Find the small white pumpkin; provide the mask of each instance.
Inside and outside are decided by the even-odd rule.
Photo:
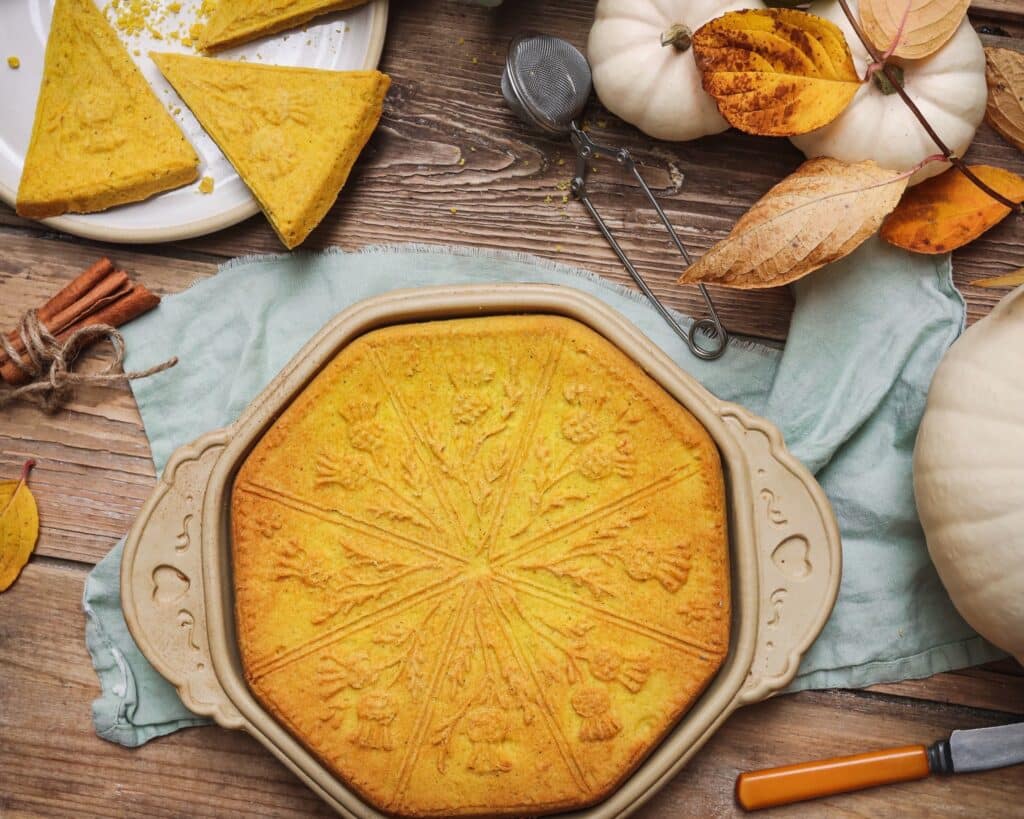
[[[986,639],[1024,661],[1024,285],[1003,299],[990,315],[968,329],[947,353],[934,375],[914,452],[914,486],[918,509],[933,562],[955,606],[967,622]]]
[[[721,115],[713,98],[704,92],[690,43],[691,34],[711,20],[733,10],[764,7],[760,0],[655,0],[648,2],[633,0],[600,0],[597,5],[594,24],[590,32],[587,48],[596,94],[608,110],[653,137],[666,140],[689,140],[726,130],[730,126]]]
[[[905,89],[938,134],[954,153],[963,156],[985,114],[987,94],[984,51],[979,37],[966,18],[950,40],[931,56],[920,60],[889,59],[889,64],[903,71]],[[862,86],[852,102],[838,118],[824,127],[803,135],[791,137],[791,141],[808,157],[827,156],[850,162],[872,159],[883,167],[898,171],[908,170],[925,158],[940,151],[897,93],[883,91],[880,82],[873,80]],[[839,26],[848,42],[858,73],[863,74],[872,60],[836,1],[812,3],[809,10]],[[934,162],[924,167],[911,178],[912,185],[946,170],[949,163]],[[850,0],[851,9],[857,14],[857,2]]]

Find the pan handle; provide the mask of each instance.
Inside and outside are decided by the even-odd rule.
[[[777,427],[736,405],[726,404],[721,411],[724,422],[741,443],[748,462],[754,508],[753,519],[758,558],[759,590],[758,634],[750,673],[737,697],[738,705],[760,701],[788,685],[796,674],[802,656],[820,632],[834,605],[841,577],[841,545],[837,523],[827,497],[811,473],[788,451]]]
[[[229,430],[217,430],[176,451],[167,464],[156,489],[142,509],[127,538],[121,570],[122,605],[128,627],[140,650],[158,671],[175,686],[185,705],[196,713],[209,716],[224,727],[241,728],[244,721],[223,690],[211,661],[206,619],[200,535],[200,523],[203,501],[211,471],[230,437]]]

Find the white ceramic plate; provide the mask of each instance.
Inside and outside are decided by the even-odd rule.
[[[235,171],[146,55],[150,50],[192,52],[168,35],[173,31],[188,32],[200,0],[182,0],[180,13],[167,15],[155,28],[166,36],[160,41],[147,31],[137,35],[122,35],[140,68],[174,115],[200,157],[200,176],[212,176],[216,187],[210,195],[199,194],[196,183],[136,203],[93,214],[67,215],[44,220],[43,224],[72,234],[105,241],[133,243],[169,241],[204,235],[237,223],[258,212],[258,205]],[[13,206],[31,131],[54,0],[0,0],[0,198]],[[217,54],[224,59],[244,59],[270,64],[346,70],[376,68],[382,50],[388,10],[388,0],[374,0],[354,10],[319,17],[305,27],[255,41]],[[22,64],[16,71],[8,68],[7,57],[17,56]]]

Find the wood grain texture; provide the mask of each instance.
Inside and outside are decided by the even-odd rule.
[[[1024,0],[973,0],[970,5],[969,11],[972,17],[995,19],[1004,19],[1020,24],[1024,18]]]
[[[128,387],[84,390],[67,410],[49,417],[30,407],[14,407],[0,415],[0,479],[14,476],[30,455],[40,461],[32,476],[43,528],[36,556],[12,590],[0,597],[0,816],[328,816],[323,805],[256,742],[242,733],[210,728],[188,730],[130,752],[95,737],[88,714],[98,686],[82,642],[81,592],[86,570],[125,532],[154,483],[153,467],[137,410]],[[508,113],[496,89],[507,39],[523,27],[549,31],[583,45],[593,12],[593,0],[510,0],[493,13],[445,0],[394,0],[383,68],[395,77],[384,120],[339,201],[306,245],[310,248],[401,242],[455,243],[529,252],[589,268],[623,284],[629,279],[579,207],[560,201],[572,167],[569,144],[531,134]],[[858,692],[815,692],[783,697],[737,712],[691,765],[639,814],[643,816],[738,816],[732,801],[733,778],[742,770],[941,737],[953,729],[1019,719],[1023,712],[1021,667],[1011,661]],[[631,148],[684,240],[697,256],[726,234],[737,217],[803,158],[788,142],[730,133],[680,145],[651,141],[593,103],[586,114],[596,136]],[[7,327],[100,255],[110,255],[156,293],[172,293],[215,273],[219,263],[241,253],[281,252],[277,240],[261,216],[213,236],[158,246],[122,246],[76,240],[20,218],[0,205],[0,327]],[[1024,779],[1017,770],[900,785],[775,812],[778,816],[1003,816],[1024,805]],[[633,186],[602,160],[591,184],[598,204],[658,293],[676,308],[699,313],[696,289],[674,285],[680,267],[649,207]],[[967,298],[970,322],[986,314],[1003,293],[970,285],[971,281],[1024,266],[1021,217],[1011,218],[954,256],[955,279]],[[732,331],[782,340],[793,304],[787,290],[743,294],[714,289],[724,318]],[[971,11],[976,23],[1009,36],[1024,33],[1022,0],[978,0]],[[967,158],[1024,173],[1024,157],[985,125]],[[1022,40],[990,33],[985,44],[1021,48]],[[91,353],[84,365],[99,367],[105,354]]]
[[[203,817],[256,816],[299,817],[332,815],[305,787],[249,736],[215,727],[188,729],[130,751],[97,738],[85,716],[99,690],[82,643],[84,621],[79,604],[85,567],[45,559],[31,563],[12,590],[0,597],[0,711],[0,763],[5,785],[0,791],[0,816],[110,816]],[[638,813],[642,817],[726,817],[743,815],[732,802],[733,779],[743,770],[906,743],[934,741],[955,729],[997,724],[1014,718],[1009,713],[861,692],[830,691],[786,696],[738,711],[690,765]],[[1020,804],[1024,797],[1024,778],[999,771],[947,779],[934,779],[839,797],[765,814],[796,817],[897,815],[901,807],[916,816],[956,816],[1001,815],[995,808]]]

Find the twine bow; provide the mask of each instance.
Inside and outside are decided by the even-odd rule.
[[[26,351],[25,358],[19,355],[5,334],[0,334],[0,344],[10,361],[32,380],[26,385],[0,392],[0,409],[19,399],[36,404],[48,412],[55,412],[71,400],[78,385],[93,385],[113,383],[143,378],[173,367],[179,360],[175,357],[142,371],[122,371],[126,348],[124,337],[115,327],[105,324],[94,324],[77,329],[62,343],[42,324],[35,310],[29,310],[22,317],[17,330]],[[100,341],[108,341],[114,352],[114,359],[97,373],[77,373],[71,368],[81,350]]]

